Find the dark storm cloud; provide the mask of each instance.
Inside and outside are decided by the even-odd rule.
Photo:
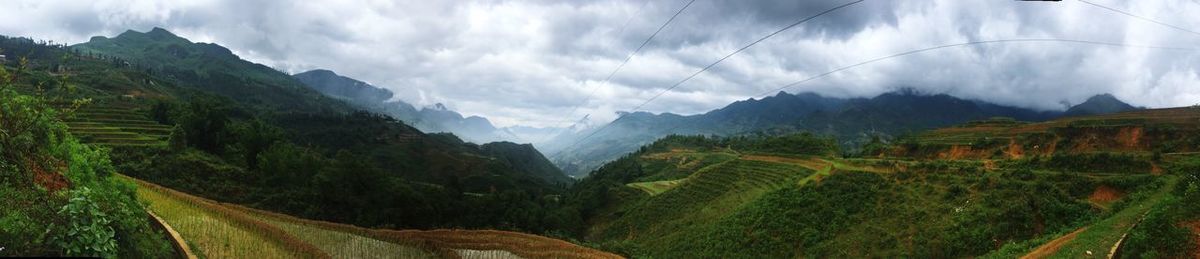
[[[609,82],[602,81],[616,66],[688,0],[638,1],[627,0],[517,1],[417,1],[359,0],[333,1],[153,0],[76,2],[31,0],[0,4],[0,33],[75,43],[96,35],[113,36],[128,29],[166,28],[193,41],[221,43],[246,59],[294,72],[323,67],[391,89],[402,99],[422,106],[440,102],[469,115],[482,115],[502,125],[523,124],[547,127],[588,114],[597,119],[612,119],[615,111],[629,109],[726,54],[784,26],[850,0],[793,1],[697,0],[639,53]],[[984,0],[868,0],[821,17],[765,41],[728,60],[644,107],[651,112],[702,113],[838,67],[910,50],[968,41],[1025,38],[1065,38],[1130,44],[1191,47],[1200,45],[1200,36],[1133,19],[1075,1],[1031,2]],[[1094,94],[1111,93],[1136,105],[1156,107],[1190,105],[1200,101],[1200,54],[1188,52],[1061,43],[1010,43],[948,48],[865,65],[787,89],[793,92],[811,91],[837,97],[867,97],[903,87],[1038,109],[1060,109],[1060,102],[1077,103]],[[1200,28],[1200,5],[1193,1],[1093,1],[1186,28]],[[581,109],[568,117],[567,111],[580,103]]]

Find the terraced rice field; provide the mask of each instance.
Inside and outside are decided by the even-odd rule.
[[[139,198],[148,203],[148,208],[156,213],[182,236],[194,253],[207,258],[300,258],[327,257],[320,254],[307,253],[302,249],[289,248],[288,242],[277,233],[267,232],[255,228],[254,223],[241,220],[228,214],[214,211],[197,202],[179,198],[176,194],[161,189],[149,188],[145,185],[137,191]]]
[[[369,229],[343,224],[302,219],[232,204],[220,203],[186,194],[132,178],[125,178],[136,182],[140,187],[137,195],[149,204],[149,209],[160,215],[164,220],[182,235],[193,251],[203,257],[212,258],[621,258],[616,255],[545,237],[514,232],[483,230],[432,230],[426,231]]]
[[[672,188],[666,191],[642,201],[626,205],[626,215],[596,234],[602,235],[617,236],[626,236],[630,234],[652,236],[667,235],[679,229],[706,224],[735,211],[739,206],[755,199],[766,193],[813,174],[813,170],[788,164],[738,159],[712,166],[696,172]]]
[[[671,189],[679,184],[685,180],[683,179],[679,179],[677,180],[670,180],[660,181],[646,182],[628,183],[627,186],[644,191],[650,195],[656,195]]]
[[[69,131],[87,144],[96,144],[106,146],[122,147],[131,146],[135,147],[142,146],[164,146],[172,130],[171,126],[159,124],[137,110],[136,106],[129,104],[93,104],[81,108],[75,112],[75,116],[66,120]]]

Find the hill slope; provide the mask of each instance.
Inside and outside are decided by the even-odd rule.
[[[1010,258],[1024,254],[1063,235],[1080,229],[1075,240],[1057,241],[1063,249],[1044,253],[1071,257],[1087,251],[1108,251],[1129,231],[1157,232],[1132,228],[1139,216],[1157,210],[1166,215],[1183,215],[1196,210],[1174,201],[1180,197],[1200,197],[1175,187],[1200,161],[1194,153],[1200,141],[1200,108],[1177,108],[1136,111],[1098,116],[1073,117],[1038,123],[1021,123],[1009,119],[983,121],[931,131],[898,142],[889,149],[895,152],[863,158],[832,157],[837,146],[805,135],[777,137],[744,136],[736,137],[669,136],[605,165],[573,187],[567,200],[581,207],[588,224],[581,234],[585,239],[632,256],[661,257],[740,257],[750,254],[765,257],[965,257]],[[1049,142],[1074,143],[1051,153],[1029,151],[1013,157],[1010,147],[1045,145]],[[946,142],[969,133],[972,139],[993,139],[997,145]],[[1162,221],[1183,224],[1196,216],[1163,216]],[[1147,155],[1155,149],[1164,155]]]

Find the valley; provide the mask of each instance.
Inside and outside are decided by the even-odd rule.
[[[1200,6],[1183,1],[1109,3],[1101,0],[980,2],[932,1],[415,1],[273,2],[215,0],[200,3],[159,1],[77,3],[20,0],[1,9],[0,40],[0,257],[169,258],[583,258],[1200,258],[1200,103],[1200,51],[1191,16]]]

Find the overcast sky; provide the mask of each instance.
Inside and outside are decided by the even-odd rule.
[[[600,83],[623,59],[688,0],[636,1],[610,0],[550,1],[354,1],[142,0],[124,1],[22,0],[0,2],[0,33],[75,44],[97,35],[114,36],[128,29],[143,31],[159,26],[196,42],[213,42],[226,46],[245,59],[296,73],[321,67],[395,91],[400,99],[421,106],[440,102],[464,114],[485,116],[498,125],[562,126],[561,121],[589,114],[604,121],[615,118],[614,111],[629,110],[672,84],[738,48],[791,23],[847,1],[793,1],[697,0],[639,53],[607,84]],[[1139,45],[1200,48],[1200,35],[1128,17],[1077,1],[1049,2],[1022,2],[1002,0],[962,0],[916,1],[869,0],[820,17],[765,41],[728,60],[643,108],[652,112],[701,113],[843,66],[904,51],[967,41],[1026,38],[1059,38]],[[1078,103],[1095,94],[1110,93],[1135,105],[1153,107],[1183,106],[1200,103],[1200,52],[1062,43],[1007,43],[943,49],[866,65],[791,88],[789,92],[810,91],[837,97],[868,97],[903,87],[1037,109],[1062,109],[1062,103]],[[1200,0],[1136,1],[1088,0],[1194,31],[1200,30]],[[574,115],[566,114],[578,103],[583,105]]]

